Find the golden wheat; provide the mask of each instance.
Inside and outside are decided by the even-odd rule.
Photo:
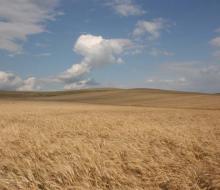
[[[154,190],[186,190],[190,189],[195,190],[208,189],[216,190],[220,189],[220,110],[204,110],[152,108],[94,105],[70,103],[14,101],[1,101],[0,106],[0,190],[35,189],[54,189],[59,190],[63,189],[70,190],[90,189],[139,190],[143,189]]]

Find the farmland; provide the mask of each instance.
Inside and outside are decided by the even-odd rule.
[[[110,89],[106,90],[88,90],[68,92],[45,93],[5,92],[0,92],[0,189],[6,190],[21,189],[72,189],[76,190],[87,189],[110,189],[137,190],[146,189],[164,190],[193,189],[197,190],[206,189],[220,190],[220,96],[216,95],[140,89],[129,90]]]

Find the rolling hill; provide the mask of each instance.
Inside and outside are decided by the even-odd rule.
[[[188,92],[172,91],[152,89],[112,89],[89,89],[68,91],[46,92],[10,92],[4,91],[0,92],[0,100],[24,100],[47,101],[59,101],[80,103],[99,104],[109,105],[132,106],[158,107],[179,108],[202,109],[220,109],[220,98],[219,94],[212,94],[196,93]]]

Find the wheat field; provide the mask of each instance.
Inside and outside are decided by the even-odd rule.
[[[144,189],[151,190],[220,190],[220,111],[216,109],[189,109],[129,106],[101,105],[71,102],[41,101],[24,101],[0,100],[0,190],[7,190],[35,190],[39,189],[50,190],[82,190],[86,189],[97,190],[140,190]]]

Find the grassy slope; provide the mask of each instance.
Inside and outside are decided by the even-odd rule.
[[[162,90],[143,89],[89,89],[85,90],[66,91],[54,92],[0,92],[0,99],[6,99],[29,100],[33,100],[56,101],[63,101],[83,103],[97,104],[116,105],[146,106],[149,107],[158,107],[181,108],[208,109],[220,109],[220,96],[216,94],[189,93],[185,92],[169,91]]]

